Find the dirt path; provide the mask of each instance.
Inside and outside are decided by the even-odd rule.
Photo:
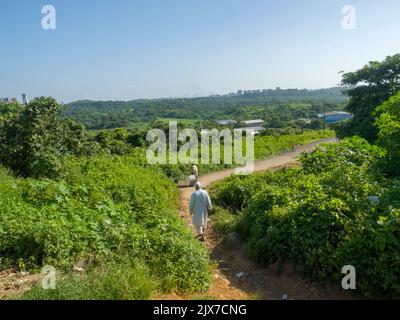
[[[349,295],[339,288],[332,288],[313,282],[302,274],[301,270],[297,270],[287,263],[277,263],[267,268],[257,265],[248,255],[242,243],[234,238],[224,242],[212,228],[212,215],[210,221],[210,227],[208,231],[205,244],[210,253],[212,261],[215,266],[213,270],[213,283],[207,294],[186,296],[168,295],[161,297],[165,299],[194,299],[199,298],[232,299],[350,299]],[[311,151],[321,143],[334,142],[336,139],[324,139],[298,148],[292,152],[287,152],[255,163],[255,171],[275,170],[287,166],[296,161],[297,157],[304,151]],[[181,206],[179,214],[191,228],[191,221],[188,212],[188,204],[193,188],[180,188],[180,200]],[[204,175],[200,177],[201,184],[206,188],[214,182],[225,178],[234,173],[236,169],[229,169]]]

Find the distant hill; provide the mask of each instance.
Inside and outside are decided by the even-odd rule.
[[[306,102],[314,105],[324,103],[339,105],[345,102],[346,98],[342,93],[339,87],[313,90],[301,89],[284,89],[266,90],[259,92],[246,93],[239,95],[235,94],[194,98],[143,99],[128,101],[99,101],[83,100],[70,103],[66,106],[65,115],[79,121],[91,129],[99,129],[121,127],[129,127],[136,123],[146,122],[150,122],[160,118],[169,118],[188,119],[211,120],[228,117],[237,114],[239,108],[248,106],[269,107],[284,103],[297,102]]]

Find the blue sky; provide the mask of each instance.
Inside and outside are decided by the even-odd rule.
[[[19,97],[22,91],[30,96],[53,96],[64,103],[80,99],[125,100],[144,98],[207,95],[217,93],[225,93],[239,89],[288,88],[317,88],[335,86],[340,80],[339,70],[353,71],[371,60],[381,60],[386,56],[400,52],[400,18],[400,1],[396,0],[274,0],[107,0],[9,0],[0,0],[0,97]],[[354,5],[357,11],[357,29],[345,30],[341,27],[342,7],[347,4]],[[42,30],[42,7],[48,4],[56,7],[57,30]]]

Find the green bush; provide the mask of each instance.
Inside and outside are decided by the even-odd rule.
[[[158,168],[143,168],[136,163],[141,160],[133,156],[122,157],[106,155],[89,158],[69,159],[60,171],[59,180],[39,179],[16,179],[2,172],[5,178],[0,181],[0,250],[2,267],[13,266],[36,269],[47,263],[63,270],[69,270],[78,259],[89,256],[98,259],[106,258],[111,260],[123,256],[143,261],[153,274],[159,278],[162,290],[175,290],[184,291],[205,290],[211,281],[208,266],[208,255],[205,248],[193,238],[190,232],[176,214],[177,190]]]
[[[310,154],[303,154],[301,158],[303,168],[286,169],[273,173],[256,174],[246,177],[232,177],[215,185],[211,191],[214,198],[223,206],[230,210],[228,199],[235,198],[235,192],[241,191],[237,196],[242,209],[236,228],[248,244],[253,256],[262,263],[272,263],[278,260],[289,259],[303,266],[305,271],[317,279],[326,279],[340,285],[342,267],[349,264],[355,266],[357,273],[357,287],[360,293],[370,296],[400,297],[400,287],[398,283],[400,272],[400,233],[398,201],[392,196],[397,182],[391,182],[378,175],[374,168],[385,154],[379,148],[373,147],[360,138],[351,138],[337,144],[323,145]],[[240,205],[232,212],[236,214]]]
[[[392,175],[400,176],[400,92],[399,92],[376,109],[375,114],[377,117],[375,124],[379,129],[378,139],[378,143],[387,150],[387,157],[384,159],[383,164],[384,169],[387,174]]]
[[[221,235],[227,235],[230,233],[235,231],[236,225],[240,217],[237,215],[232,215],[229,211],[218,206],[215,206],[215,208],[213,211],[212,215],[213,225],[213,229]]]

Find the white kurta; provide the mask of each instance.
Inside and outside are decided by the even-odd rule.
[[[208,218],[208,211],[212,210],[212,206],[210,198],[208,194],[205,190],[198,190],[193,192],[190,199],[189,204],[189,210],[192,215],[192,221],[193,225],[206,227]]]

